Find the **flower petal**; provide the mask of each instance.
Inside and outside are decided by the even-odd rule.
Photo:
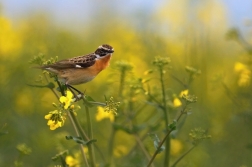
[[[70,100],[72,99],[73,95],[71,91],[67,91],[67,93],[66,97]]]
[[[61,96],[59,100],[60,100],[61,103],[65,103],[67,100],[68,99],[64,96]]]
[[[173,101],[173,103],[174,107],[178,107],[182,105],[181,101],[177,98],[176,97]]]
[[[70,107],[70,102],[68,100],[66,103],[65,101],[64,109],[68,109],[69,105]]]
[[[51,126],[51,125],[55,123],[56,122],[52,120],[48,120],[47,125]]]
[[[50,119],[52,116],[52,114],[47,114],[47,116],[46,114],[44,118],[46,119]]]
[[[184,95],[188,95],[189,91],[188,89],[182,91],[181,92],[179,96],[180,97],[182,97]]]

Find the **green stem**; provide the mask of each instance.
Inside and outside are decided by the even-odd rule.
[[[112,132],[111,133],[108,148],[109,146],[108,150],[109,148],[108,152],[109,156],[109,161],[110,161],[109,165],[112,167],[114,166],[113,150],[114,146],[114,139],[116,132],[116,128],[115,130],[114,126],[112,126]]]
[[[80,131],[77,125],[79,125],[77,120],[76,119],[75,114],[74,116],[73,112],[68,111],[67,114],[73,127],[75,132],[77,136],[80,136],[80,133],[84,131]],[[82,154],[83,159],[86,166],[89,167],[89,165],[86,157],[84,152],[83,145],[80,145],[80,150]],[[60,89],[62,96],[64,96],[65,95],[64,90],[63,90],[61,85],[57,79],[57,83]],[[50,89],[54,94],[57,98],[58,100],[59,98],[59,97],[55,90],[55,89],[50,88]],[[45,74],[44,76],[45,78],[48,83],[49,83],[49,81],[47,77],[46,76]],[[84,138],[83,136],[85,135],[81,136]]]
[[[106,103],[98,102],[92,101],[88,101],[88,103],[93,104],[99,106],[106,106]]]
[[[116,130],[114,126],[112,126],[112,127],[109,143],[108,149],[108,153],[109,157],[110,165],[111,166],[113,167],[114,165],[113,151],[114,145],[114,139],[115,141],[114,137],[115,139]],[[121,70],[120,81],[119,90],[118,92],[119,98],[123,99],[122,98],[122,97],[124,86],[126,71],[127,70],[123,69]],[[115,117],[115,123],[117,119]]]
[[[150,167],[155,158],[159,152],[161,147],[169,136],[172,131],[170,130],[169,130],[166,135],[160,143],[156,149],[156,150],[154,154],[148,164],[147,167]]]
[[[134,118],[136,118],[136,114],[134,114],[138,112],[134,111],[134,102],[132,100],[134,96],[133,90],[131,89],[130,88],[129,99],[130,99],[129,104],[129,112],[130,110],[129,115],[130,113],[129,117],[131,125],[131,127],[132,129],[134,124],[136,125],[137,123]],[[142,141],[136,131],[134,135],[138,148],[139,147],[147,159],[149,162],[151,158]],[[155,167],[153,163],[152,166],[153,167]]]
[[[166,94],[164,82],[164,78],[163,67],[160,67],[159,71],[160,73],[160,80],[162,92],[162,96],[163,108],[165,124],[165,129],[166,131],[170,130],[168,128],[169,120],[167,104],[166,99]],[[169,166],[170,154],[170,139],[168,134],[165,138],[167,138],[165,144],[165,150],[164,163],[164,167],[168,167]]]
[[[120,79],[120,85],[118,94],[121,99],[122,97],[122,92],[124,88],[125,76],[125,71],[126,70],[122,69]]]
[[[73,112],[70,112],[72,118],[74,123],[75,123],[76,127],[77,127],[78,131],[79,132],[81,137],[87,141],[89,141],[90,140],[88,136],[84,131],[78,121],[76,117]]]
[[[76,118],[76,117],[73,112],[69,113],[71,114],[73,119],[76,124],[76,126],[78,130],[80,133],[80,135],[84,140],[89,141],[90,141],[90,139],[83,129],[82,128],[80,124]],[[92,143],[87,145],[88,149],[89,150],[93,150],[92,144],[94,144],[94,145],[100,154],[102,159],[104,160],[104,156],[103,155],[99,149],[95,144],[96,143]]]
[[[137,146],[139,146],[142,151],[143,152],[145,156],[148,160],[149,162],[151,159],[151,158],[148,152],[145,148],[143,143],[139,136],[136,134],[134,136],[136,140],[137,144]],[[151,164],[151,167],[155,167],[154,164]]]
[[[59,98],[59,96],[55,90],[56,89],[50,88],[49,88],[54,94],[57,98],[58,100]],[[46,75],[44,73],[44,78],[45,78],[47,83],[49,84],[50,83]],[[58,84],[59,86],[59,83]]]
[[[148,133],[151,129],[149,126],[147,130],[146,128],[146,133],[145,133],[141,136],[139,136],[141,142],[142,141],[143,142],[149,135],[149,133]],[[129,154],[127,156],[131,155],[136,149],[138,147],[138,143],[136,143],[135,146],[133,146],[129,152]],[[149,122],[153,122],[153,124],[158,124],[160,121],[159,120],[154,122],[152,120]],[[145,122],[148,122],[149,118],[145,119],[144,123]],[[151,119],[153,116],[150,116]],[[128,157],[124,158],[124,159],[128,159],[126,158]],[[151,160],[149,159],[148,159],[149,161]]]
[[[172,167],[175,167],[181,160],[195,148],[195,146],[193,146],[187,151],[173,163],[174,164],[170,166]]]
[[[171,77],[179,83],[186,89],[188,88],[188,85],[183,82],[178,78],[174,75],[172,74],[170,74]]]
[[[89,109],[86,105],[85,107],[87,120],[88,133],[89,139],[93,139],[93,135],[92,124],[90,114]],[[88,146],[88,150],[90,161],[91,167],[95,167],[96,166],[95,161],[95,157],[93,144],[92,143],[87,145]]]
[[[65,93],[65,92],[62,87],[62,86],[58,80],[56,80],[57,83],[59,87],[60,91],[62,95],[62,96],[66,96]]]
[[[65,159],[61,154],[60,159],[61,163],[63,167],[67,167],[68,165],[67,163],[66,165]]]
[[[159,153],[160,149],[169,136],[172,131],[173,130],[168,129],[166,136],[164,137],[162,141],[161,141],[156,149],[156,150],[148,164],[147,167],[150,167],[152,163],[157,155]],[[181,118],[184,113],[185,115],[185,112],[187,104],[186,104],[180,113],[180,114],[176,120],[177,124],[178,122]],[[168,125],[167,126],[168,128]]]
[[[81,136],[79,133],[79,131],[73,118],[74,117],[75,117],[73,113],[69,111],[67,111],[67,114],[73,127],[75,131],[77,136]],[[78,145],[80,146],[81,153],[84,160],[85,166],[88,167],[89,167],[89,166],[86,156],[84,152],[83,145],[82,144]]]

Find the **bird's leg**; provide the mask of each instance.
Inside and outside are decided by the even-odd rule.
[[[84,94],[82,92],[70,85],[66,84],[67,87],[72,93],[76,99],[76,101],[80,100],[83,96]],[[76,93],[73,91],[75,91],[79,94],[77,96]]]

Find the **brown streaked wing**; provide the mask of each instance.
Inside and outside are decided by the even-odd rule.
[[[80,65],[81,67],[86,68],[91,66],[95,63],[95,59],[97,58],[95,54],[93,52],[92,54],[84,55],[85,56],[80,56],[69,59],[67,60],[70,62],[76,65]]]
[[[78,65],[82,67],[82,68],[86,68],[92,66],[95,62],[95,58],[96,58],[95,54],[89,54],[87,55],[75,57],[70,59],[62,60],[59,61],[54,64],[43,66],[43,68],[48,68],[48,67],[56,69],[61,69],[72,68],[76,68],[76,65]]]

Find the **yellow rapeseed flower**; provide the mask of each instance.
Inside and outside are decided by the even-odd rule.
[[[60,100],[60,102],[64,104],[64,109],[66,109],[70,106],[72,101],[73,95],[71,91],[67,91],[66,94],[66,96],[61,96],[59,100]]]
[[[113,152],[114,156],[119,157],[121,157],[127,154],[128,152],[128,148],[127,147],[123,145],[120,145],[116,147]]]
[[[188,89],[181,91],[180,96],[179,94],[180,99],[183,95],[188,95],[189,91]]]
[[[113,112],[105,112],[104,108],[100,106],[99,107],[98,105],[97,110],[98,111],[96,115],[96,120],[99,121],[100,121],[106,118],[109,118],[111,122],[114,122],[114,116],[115,116]]]
[[[43,118],[47,119],[50,119],[52,116],[52,114],[50,113],[44,116],[46,117]]]
[[[241,86],[248,86],[250,84],[251,72],[251,71],[248,66],[242,63],[238,62],[236,62],[234,67],[234,71],[239,74],[238,85]]]
[[[236,62],[234,67],[234,71],[238,73],[242,71],[247,69],[247,66],[245,64],[238,62]]]
[[[47,124],[50,128],[50,130],[54,130],[60,127],[62,127],[62,122],[58,121],[48,120],[48,123]]]
[[[175,156],[176,155],[177,155],[182,151],[183,147],[182,143],[178,140],[176,139],[171,139],[171,155]]]
[[[173,104],[174,107],[178,107],[182,105],[182,103],[179,98],[176,97],[175,99],[174,97]]]
[[[241,86],[249,86],[250,82],[251,75],[251,71],[247,69],[245,70],[244,70],[240,73],[240,77],[238,81],[238,85]]]
[[[79,163],[79,161],[73,157],[69,155],[67,156],[66,156],[65,160],[67,165],[70,167],[77,167]]]
[[[52,111],[48,114],[44,116],[46,117],[43,117],[48,120],[47,124],[50,128],[50,130],[54,130],[58,128],[63,126],[64,124],[65,117],[64,116],[60,111],[56,110]]]
[[[8,57],[9,54],[20,50],[22,46],[22,43],[23,39],[20,33],[16,31],[13,27],[14,27],[11,23],[10,19],[6,18],[2,16],[0,16],[0,25],[1,29],[0,34],[0,49],[1,57],[5,57],[4,56],[9,60],[11,59],[15,60],[17,59],[13,59],[13,56],[17,56],[20,54],[12,54],[14,55]]]
[[[182,104],[181,100],[177,97],[176,98],[176,94],[173,100],[173,105],[174,107],[178,107],[182,105]],[[184,95],[188,95],[189,91],[188,89],[181,91],[179,95],[179,96],[181,99],[183,95],[186,96]]]

